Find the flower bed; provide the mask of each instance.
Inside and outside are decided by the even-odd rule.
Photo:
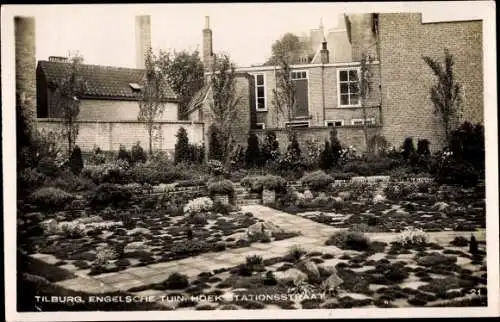
[[[21,247],[32,253],[53,254],[64,265],[71,264],[83,269],[91,269],[90,274],[98,274],[111,271],[117,271],[133,266],[138,266],[180,259],[208,252],[215,252],[231,248],[247,247],[254,242],[268,242],[274,239],[283,239],[297,236],[284,233],[257,238],[248,234],[248,228],[261,221],[249,213],[238,212],[231,206],[220,205],[205,197],[196,199],[192,196],[162,197],[155,196],[143,197],[140,204],[136,201],[128,208],[115,208],[105,207],[95,211],[89,209],[81,211],[61,211],[53,214],[39,213],[24,214],[22,223],[19,227],[20,235],[30,238],[22,238]]]
[[[348,234],[330,238],[327,244],[332,245],[331,252],[306,251],[297,246],[290,248],[286,255],[264,259],[258,255],[242,257],[240,265],[202,272],[198,276],[183,280],[182,286],[176,290],[176,295],[190,299],[201,294],[219,296],[223,300],[214,302],[194,301],[188,303],[171,301],[170,309],[179,309],[188,307],[193,310],[232,309],[296,309],[374,307],[416,307],[441,305],[443,300],[449,301],[457,306],[487,306],[486,277],[486,269],[481,260],[471,260],[472,256],[467,251],[467,247],[458,247],[448,244],[441,246],[426,242],[415,244],[410,243],[400,244],[401,240],[418,240],[419,233],[408,234],[392,243],[374,242],[358,233],[352,236]],[[136,291],[153,290],[165,290],[165,282],[142,286]],[[441,248],[442,255],[436,255],[436,248]],[[471,291],[475,292],[471,298]]]

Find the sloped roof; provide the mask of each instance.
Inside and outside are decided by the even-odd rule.
[[[122,99],[133,100],[137,100],[137,95],[130,85],[134,83],[140,84],[145,74],[145,70],[110,66],[81,64],[81,70],[82,76],[86,82],[86,88],[85,97],[94,98]],[[43,72],[47,78],[47,82],[57,82],[57,80],[63,78],[66,74],[66,67],[68,63],[63,62],[45,61],[39,61],[38,66]],[[178,97],[172,89],[168,86],[167,91],[167,101],[177,101]]]
[[[186,114],[188,115],[199,108],[204,103],[211,88],[210,84],[208,83],[203,86],[199,91],[197,91],[189,103],[186,110]]]

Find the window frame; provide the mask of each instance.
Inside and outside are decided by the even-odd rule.
[[[359,118],[351,119],[351,125],[357,126],[364,125],[365,125],[366,121],[370,121],[372,122],[366,125],[375,125],[375,118],[371,117],[370,118],[362,119],[364,118]],[[362,123],[360,124],[355,124],[353,123],[357,122],[359,121]]]
[[[265,130],[266,128],[266,124],[261,122],[258,122],[254,124],[257,126],[261,126],[261,128],[255,128],[258,130]]]
[[[285,128],[290,127],[305,128],[307,128],[302,126],[298,126],[296,125],[307,124],[307,127],[308,129],[311,125],[309,120],[305,120],[307,121],[288,121],[284,122]]]
[[[342,119],[336,119],[332,120],[325,120],[325,126],[327,127],[331,127],[328,124],[329,123],[333,123],[333,126],[332,127],[341,127],[345,126],[345,121]],[[337,122],[339,122],[342,124],[339,126],[335,126],[336,121]]]
[[[268,111],[267,101],[267,89],[266,91],[267,80],[266,73],[262,72],[263,73],[255,73],[253,74],[255,83],[255,110],[258,112],[264,112]],[[264,90],[264,108],[259,108],[258,101],[258,88],[263,86]],[[257,78],[259,76],[263,76],[263,85],[258,85]]]
[[[340,108],[344,108],[361,107],[361,101],[360,92],[358,95],[358,103],[356,104],[351,104],[343,105],[341,99],[341,84],[346,82],[341,82],[340,79],[340,74],[342,71],[346,71],[348,73],[353,70],[357,71],[358,77],[358,82],[360,81],[359,76],[360,78],[360,67],[347,67],[345,68],[338,68],[337,71],[337,106]],[[349,103],[351,99],[349,94]],[[347,84],[349,84],[350,83],[348,79]]]

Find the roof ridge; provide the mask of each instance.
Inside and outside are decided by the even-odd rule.
[[[136,71],[143,71],[146,69],[135,68],[125,67],[108,65],[88,64],[81,64],[81,66],[96,67],[100,68],[113,69],[133,70]],[[66,62],[60,62],[44,60],[40,60],[37,62],[41,63],[60,64],[69,64]]]

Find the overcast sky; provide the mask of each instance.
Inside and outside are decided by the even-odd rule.
[[[36,52],[37,60],[45,60],[51,55],[66,56],[69,51],[79,51],[86,63],[130,67],[135,67],[135,15],[151,15],[152,43],[153,49],[193,50],[201,47],[205,16],[210,16],[210,22],[213,33],[213,48],[215,52],[228,52],[239,67],[262,63],[270,56],[272,43],[286,32],[301,33],[308,33],[310,29],[318,27],[322,18],[325,30],[336,27],[338,18],[343,12],[352,12],[375,11],[382,12],[393,11],[422,11],[427,19],[446,20],[456,20],[474,18],[474,12],[461,7],[464,3],[457,5],[448,4],[432,7],[424,7],[420,4],[399,3],[373,4],[320,3],[202,4],[115,5],[51,5],[18,7],[17,14],[28,15],[36,17]]]

